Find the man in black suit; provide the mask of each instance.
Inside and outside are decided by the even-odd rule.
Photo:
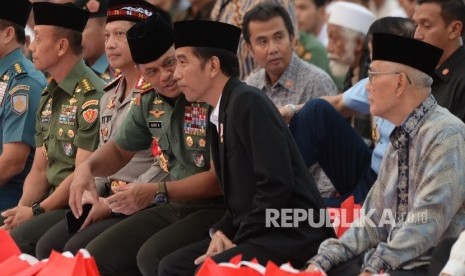
[[[215,107],[210,118],[212,125],[211,149],[216,171],[225,199],[225,203],[228,211],[221,221],[212,226],[210,233],[211,239],[190,245],[173,253],[162,259],[159,269],[159,275],[193,275],[197,266],[207,257],[212,257],[215,262],[229,261],[231,257],[240,254],[245,261],[256,257],[263,266],[269,260],[279,264],[290,261],[295,267],[302,267],[324,238],[334,235],[332,228],[324,224],[312,228],[312,222],[324,221],[327,217],[317,188],[310,176],[288,129],[275,106],[261,91],[238,80],[239,68],[236,53],[240,32],[239,28],[223,23],[207,21],[183,21],[175,23],[175,45],[178,64],[174,75],[187,100],[206,102]],[[297,210],[312,213],[313,217],[307,221],[292,220],[292,214]],[[291,213],[285,226],[281,217],[271,222],[271,215],[282,215],[284,210]]]

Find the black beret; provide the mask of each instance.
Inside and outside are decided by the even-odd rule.
[[[127,33],[127,39],[133,60],[138,64],[144,64],[158,59],[174,44],[174,35],[172,27],[159,13],[154,13],[151,17],[132,26]]]
[[[374,33],[372,43],[373,49],[372,60],[380,60],[389,61],[406,65],[412,67],[429,75],[433,76],[435,69],[442,54],[443,50],[430,44],[421,41],[416,39],[390,34],[378,33]]]
[[[65,4],[60,4],[45,2],[33,2],[34,19],[36,25],[49,25],[67,28],[82,33],[87,23],[89,16],[89,12],[83,9],[78,7],[70,2]]]
[[[76,0],[74,4],[81,8],[82,8],[89,11],[90,13],[90,18],[105,17],[107,16],[107,12],[109,1],[110,0]]]
[[[107,22],[110,22],[118,20],[123,20],[137,22],[141,21],[151,16],[154,12],[158,12],[160,10],[144,0],[110,0],[108,8],[107,17]]]
[[[32,7],[32,3],[28,0],[16,0],[12,1],[12,0],[7,1],[3,0],[4,1],[0,1],[0,19],[7,20],[19,25],[25,27],[29,17]]]
[[[224,49],[232,52],[236,55],[241,31],[241,29],[235,26],[221,22],[202,20],[187,20],[185,21],[179,21],[174,23],[175,43],[175,47],[178,48],[187,46],[196,47],[206,47]]]

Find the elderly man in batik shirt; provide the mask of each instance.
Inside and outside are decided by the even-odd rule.
[[[458,236],[465,227],[465,188],[463,184],[465,179],[465,125],[447,110],[439,106],[431,93],[432,75],[442,53],[440,49],[421,41],[389,34],[374,34],[373,43],[373,61],[370,66],[369,79],[367,87],[371,113],[391,121],[396,126],[379,172],[378,178],[368,195],[363,207],[363,214],[339,240],[329,239],[322,243],[316,256],[311,259],[308,271],[319,269],[327,270],[329,275],[369,275],[383,271],[393,275],[427,275],[432,248],[443,239]]]

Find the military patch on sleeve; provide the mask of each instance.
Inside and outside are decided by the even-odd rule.
[[[29,85],[18,85],[16,86],[11,89],[10,88],[9,94],[11,95],[18,91],[22,90],[27,91],[31,90]]]
[[[12,110],[16,113],[20,115],[24,113],[28,108],[28,97],[26,94],[18,93],[20,94],[16,94],[11,97],[11,102]]]
[[[99,105],[99,100],[88,100],[90,101],[86,101],[82,106],[82,109],[84,109],[91,105]]]
[[[83,117],[87,123],[92,123],[97,119],[98,115],[98,110],[96,109],[89,109],[83,112]]]

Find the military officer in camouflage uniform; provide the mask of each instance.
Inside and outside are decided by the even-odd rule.
[[[91,175],[106,175],[121,167],[132,157],[135,152],[152,144],[154,152],[159,152],[161,169],[169,172],[170,180],[150,184],[132,201],[140,202],[138,212],[110,228],[91,241],[86,247],[96,259],[97,264],[102,275],[118,274],[123,271],[129,275],[139,275],[139,270],[145,275],[156,275],[159,262],[165,255],[177,249],[208,236],[208,228],[225,213],[217,180],[210,160],[208,119],[210,114],[210,107],[204,103],[188,103],[173,77],[176,64],[173,45],[173,32],[171,27],[159,14],[155,14],[146,21],[136,24],[127,34],[132,56],[145,79],[151,83],[157,92],[150,90],[142,94],[141,98],[134,103],[119,133],[114,140],[109,142],[98,150],[76,170],[76,176],[71,188],[70,204],[75,210],[80,201],[83,189],[96,190],[91,184]],[[112,211],[122,213],[132,212],[132,206],[124,203],[127,199],[117,194],[107,198]],[[117,255],[109,255],[108,251],[123,252]]]
[[[34,254],[36,240],[52,225],[63,218],[68,199],[68,190],[73,170],[88,157],[96,148],[98,144],[98,126],[99,104],[102,93],[103,83],[94,72],[87,67],[81,57],[81,45],[82,31],[88,18],[88,12],[81,9],[71,4],[56,4],[45,2],[35,2],[33,6],[35,24],[35,39],[30,46],[34,63],[38,69],[49,72],[51,79],[42,94],[37,115],[35,143],[37,147],[32,168],[25,181],[23,193],[17,207],[4,212],[6,228],[12,229],[11,234],[23,252]]]
[[[167,175],[154,161],[150,144],[145,148],[137,151],[129,163],[114,174],[107,177],[94,177],[100,196],[98,203],[94,203],[90,212],[82,226],[83,229],[74,235],[68,234],[66,221],[62,220],[45,233],[39,241],[36,248],[36,257],[40,259],[48,258],[52,250],[76,252],[86,246],[88,242],[113,225],[126,218],[126,216],[111,216],[108,201],[103,199],[110,191],[120,193],[120,196],[130,195],[133,191],[144,190],[143,186],[154,185],[147,182],[157,182],[161,180]],[[120,32],[125,33],[134,25],[134,21],[143,21],[141,17],[131,13],[124,17],[119,13],[115,16],[114,10],[124,11],[117,1],[110,2],[110,13],[107,18],[105,46],[107,54],[113,57],[109,60],[113,66],[121,69],[121,75],[103,89],[106,93],[102,96],[100,103],[100,147],[105,144],[116,136],[133,103],[141,94],[153,89],[151,85],[141,76],[133,61],[125,35],[121,36]],[[153,11],[157,10],[147,4],[145,6]],[[84,201],[88,199],[84,195]],[[120,53],[116,57],[115,53]],[[116,186],[120,186],[117,191]]]
[[[33,5],[27,0],[19,0],[15,1],[0,1],[0,32],[1,36],[0,53],[0,180],[0,211],[16,206],[22,194],[24,180],[31,168],[35,149],[34,136],[34,124],[41,91],[46,84],[46,80],[43,74],[34,68],[33,64],[22,54],[21,49],[25,42],[25,26]],[[0,218],[0,225],[2,225],[3,218]]]

